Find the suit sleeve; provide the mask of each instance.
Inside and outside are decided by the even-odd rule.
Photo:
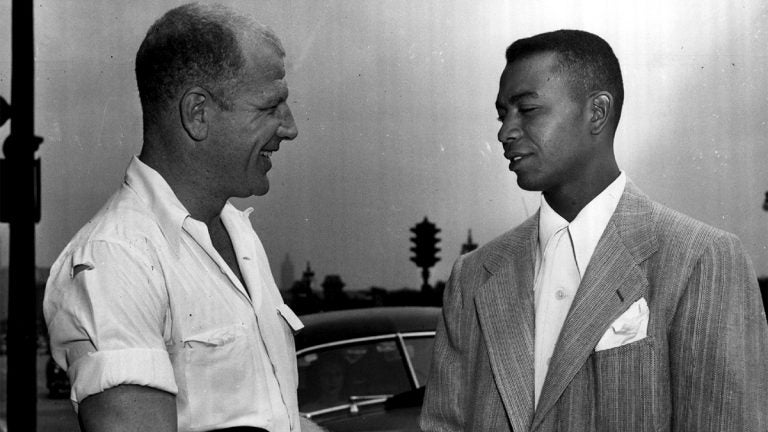
[[[467,373],[466,337],[462,336],[461,322],[465,322],[461,316],[464,305],[461,288],[459,284],[462,262],[460,257],[454,265],[443,298],[442,315],[438,323],[429,378],[427,382],[424,402],[420,420],[420,425],[423,431],[438,431],[443,432],[464,430],[464,414],[461,399],[466,393],[463,380]]]
[[[671,376],[673,397],[673,430],[681,431],[768,431],[768,326],[754,270],[738,239],[731,235],[724,235],[715,239],[703,252],[692,272],[673,319],[669,340]]]

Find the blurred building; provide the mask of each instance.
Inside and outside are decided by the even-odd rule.
[[[333,275],[327,275],[321,285],[323,290],[323,310],[337,310],[349,308],[349,298],[343,290],[346,284],[344,283],[339,275],[331,274]]]
[[[461,255],[465,254],[474,250],[478,247],[478,244],[474,243],[472,239],[471,229],[469,230],[468,231],[468,235],[466,243],[462,244],[461,251]]]
[[[315,274],[308,261],[307,266],[300,280],[294,282],[290,291],[290,299],[289,306],[293,309],[296,314],[301,315],[318,312],[322,307],[321,301],[313,289]]]
[[[280,273],[280,283],[279,288],[282,293],[289,292],[295,281],[295,270],[289,254],[286,254],[284,259],[281,264]]]

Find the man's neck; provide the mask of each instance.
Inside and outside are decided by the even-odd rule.
[[[203,222],[210,227],[218,221],[223,208],[227,202],[228,197],[219,197],[208,189],[208,185],[201,183],[198,178],[189,175],[197,171],[187,166],[182,158],[143,149],[139,157],[141,161],[159,173],[170,187],[174,193],[193,219]]]
[[[198,193],[199,189],[182,184],[177,187],[170,183],[169,184],[180,201],[189,212],[191,217],[206,224],[209,228],[219,222],[221,213],[227,202],[227,199],[213,199],[210,197],[202,196]]]
[[[558,188],[543,192],[544,196],[551,208],[567,221],[569,222],[573,221],[583,208],[611,184],[620,174],[618,167],[614,165],[610,169],[599,171],[597,175],[592,176],[582,182],[571,183]]]

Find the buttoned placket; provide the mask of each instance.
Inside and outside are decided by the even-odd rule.
[[[568,225],[564,225],[557,230],[547,242],[542,256],[541,265],[535,284],[535,358],[535,402],[538,403],[539,396],[548,370],[549,363],[564,322],[566,318],[580,281],[580,276],[577,266]]]
[[[269,352],[271,344],[266,342],[277,335],[265,331],[265,320],[256,312],[261,310],[262,306],[266,307],[263,313],[277,314],[277,309],[273,310],[269,299],[265,299],[260,287],[268,286],[263,274],[253,270],[258,267],[255,263],[241,265],[240,270],[244,281],[251,288],[249,297],[242,288],[241,293],[247,298],[254,311],[254,315],[261,338],[258,342],[263,349],[265,363],[271,366],[272,377],[276,379],[268,383],[275,386],[274,390],[279,394],[282,405],[279,410],[272,406],[272,411],[288,412],[287,404],[283,393],[280,389],[281,385],[277,375],[277,367],[275,360],[279,354]],[[258,259],[252,242],[243,242],[241,238],[232,234],[238,232],[238,224],[250,225],[248,217],[252,209],[239,213],[231,212],[226,208],[222,211],[221,220],[230,236],[239,266],[241,261],[254,261]],[[241,290],[242,284],[224,262],[224,268],[229,270],[230,280]],[[291,429],[295,426],[291,418],[287,424]],[[277,421],[278,417],[273,415],[273,421]],[[223,258],[218,258],[223,264]],[[291,391],[289,388],[284,391]]]
[[[187,217],[183,224],[183,228],[190,236],[206,253],[218,267],[221,272],[227,277],[232,285],[252,310],[257,329],[261,337],[253,341],[260,346],[260,352],[264,361],[269,374],[267,385],[274,386],[273,391],[280,396],[281,407],[280,412],[288,412],[287,404],[282,393],[273,358],[269,353],[269,348],[264,335],[256,312],[261,306],[262,298],[259,289],[261,281],[253,280],[260,275],[251,273],[252,265],[242,265],[240,269],[244,281],[252,287],[250,296],[241,282],[215,248],[212,243],[207,226],[203,223]],[[235,228],[227,218],[223,217],[222,220],[231,238],[238,264],[242,261],[250,261],[254,259],[253,251],[240,241],[235,239],[232,233],[236,232]],[[276,418],[274,402],[270,397],[270,406],[273,423]],[[292,419],[288,423],[289,428],[293,428]]]

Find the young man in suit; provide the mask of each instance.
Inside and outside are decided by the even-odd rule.
[[[456,260],[447,288],[420,425],[427,431],[768,431],[768,327],[754,272],[738,238],[650,201],[617,166],[612,146],[624,99],[620,66],[608,43],[597,36],[583,31],[561,30],[518,40],[509,47],[496,104],[501,124],[498,137],[521,189],[542,191],[540,210],[533,217],[479,249]]]

